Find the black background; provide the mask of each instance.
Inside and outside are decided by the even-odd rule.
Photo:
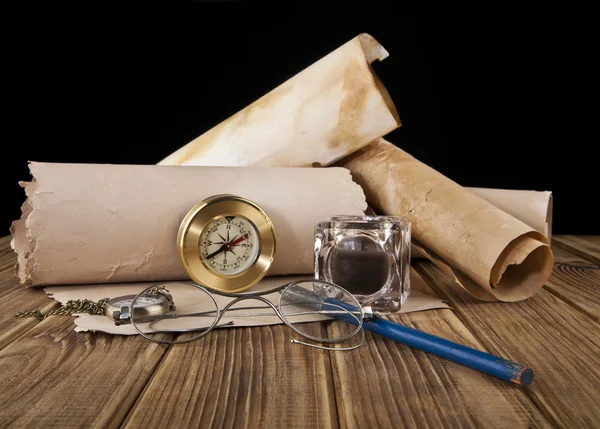
[[[67,5],[50,2],[23,4],[20,10],[4,15],[9,31],[3,51],[5,123],[5,132],[1,191],[4,201],[0,226],[6,234],[12,220],[19,216],[24,194],[16,182],[29,179],[27,161],[154,164],[363,31],[371,34],[389,51],[390,57],[374,66],[397,106],[403,125],[385,138],[464,186],[554,191],[554,233],[600,233],[591,202],[594,196],[588,188],[596,182],[592,167],[595,161],[589,146],[597,139],[579,137],[579,124],[589,119],[573,114],[576,106],[560,99],[581,88],[582,68],[566,39],[574,34],[564,26],[570,21],[560,15],[548,18],[538,6],[467,7],[409,6],[400,2],[275,2],[249,1],[136,3],[122,2],[83,2]]]

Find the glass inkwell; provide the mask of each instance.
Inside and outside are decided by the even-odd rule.
[[[315,279],[337,284],[347,290],[364,306],[369,306],[375,311],[382,313],[395,313],[403,307],[410,292],[411,224],[407,218],[392,216],[334,216],[316,225],[314,233]]]

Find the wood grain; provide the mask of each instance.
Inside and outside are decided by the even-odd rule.
[[[557,248],[553,248],[555,263],[553,274],[545,286],[546,289],[563,300],[579,310],[597,322],[600,322],[600,268],[599,266],[563,250]]]
[[[16,261],[16,255],[10,246],[10,242],[11,236],[8,236],[0,238],[0,272],[4,272],[6,270],[14,268]]]
[[[150,342],[141,337],[114,336],[102,334],[78,333],[73,330],[73,321],[71,316],[51,316],[35,326],[23,336],[0,351],[0,404],[0,427],[7,428],[57,427],[62,429],[73,428],[113,428],[118,427],[158,364],[166,350],[165,346]]]
[[[0,256],[0,272],[4,272],[10,270],[11,273],[14,272],[14,268],[16,260],[15,255],[14,257],[11,253],[7,253]]]
[[[520,388],[470,369],[382,337],[368,333],[366,343],[356,351],[331,353],[338,411],[341,428],[427,428],[454,427],[458,428],[481,427],[523,428],[536,427],[551,427],[548,421]],[[398,316],[387,316],[391,320],[484,351],[483,347],[451,310],[435,310]],[[427,286],[422,292],[434,294]]]
[[[477,337],[490,352],[534,368],[535,377],[531,386],[523,388],[542,411],[557,426],[567,428],[597,428],[600,421],[600,408],[597,404],[600,393],[600,326],[580,312],[550,293],[544,290],[527,300],[515,303],[485,302],[477,301],[459,287],[437,267],[427,261],[415,262],[415,267],[442,297],[449,301],[462,321]]]
[[[39,323],[38,319],[34,318],[17,318],[13,316],[15,312],[21,310],[39,310],[44,313],[58,306],[58,302],[50,298],[40,289],[28,289],[20,284],[12,269],[16,260],[16,256],[9,247],[9,241],[4,238],[0,240],[0,266],[5,261],[4,268],[0,272],[0,312],[0,349],[2,349],[35,325]]]
[[[580,235],[554,235],[552,241],[552,242],[555,247],[559,247],[596,264],[600,265],[600,236]]]
[[[0,301],[2,304],[0,307],[0,350],[37,324],[39,320],[35,318],[18,318],[14,317],[14,312],[22,310],[39,310],[45,313],[50,310],[59,306],[58,302],[50,298],[41,290],[35,290],[27,289],[20,285],[12,273],[8,277],[6,272],[0,274]]]
[[[7,235],[0,238],[0,254],[5,251],[9,249],[11,249],[10,246],[10,242],[13,236]]]
[[[72,317],[53,316],[43,321],[13,318],[14,311],[26,309],[47,311],[58,304],[39,289],[22,287],[12,271],[16,259],[8,237],[0,238],[0,347],[0,427],[125,428],[150,427],[204,428],[287,427],[327,428],[528,427],[591,428],[600,425],[600,408],[596,403],[600,395],[600,283],[599,264],[592,262],[599,237],[559,236],[554,247],[555,270],[544,291],[520,303],[487,303],[474,300],[455,285],[438,269],[427,261],[417,261],[412,265],[433,286],[435,293],[421,283],[418,290],[437,294],[451,304],[454,310],[436,310],[391,317],[406,325],[534,367],[535,379],[530,387],[518,387],[414,349],[368,333],[365,346],[353,352],[327,352],[289,343],[292,333],[283,325],[247,328],[222,328],[202,340],[169,348],[135,336],[115,336],[99,333],[75,333]]]
[[[337,428],[337,420],[329,357],[329,352],[290,343],[292,331],[284,325],[218,329],[202,339],[182,345],[172,346],[125,423],[124,428],[255,428]],[[320,326],[313,326],[316,335]]]
[[[584,263],[589,265],[594,263],[583,259],[579,257],[568,251],[556,246],[553,243],[552,248],[553,256],[555,264],[580,264],[583,260]]]

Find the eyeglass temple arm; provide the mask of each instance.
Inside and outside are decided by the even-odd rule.
[[[430,334],[375,316],[363,321],[363,328],[369,331],[435,355],[506,381],[520,385],[529,385],[533,380],[533,370],[526,366],[459,344],[434,335]],[[352,312],[357,312],[361,310],[350,304],[330,298],[323,299],[313,292],[302,288],[295,288],[294,293],[303,299],[316,304],[320,304],[322,309],[327,309],[327,303],[344,308]],[[338,314],[335,317],[349,323],[356,325],[360,322],[350,313]]]

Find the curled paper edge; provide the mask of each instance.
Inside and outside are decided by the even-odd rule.
[[[22,285],[27,286],[32,285],[31,276],[34,269],[33,259],[31,258],[36,246],[36,239],[31,235],[28,223],[30,216],[34,209],[33,196],[37,187],[37,183],[36,178],[32,176],[32,180],[28,182],[22,181],[18,183],[25,191],[26,198],[21,207],[21,216],[12,222],[10,229],[11,236],[12,236],[10,244],[12,249],[17,255],[17,261],[14,267],[14,273],[19,279]],[[26,252],[22,249],[28,249]]]
[[[547,237],[538,231],[532,231],[514,239],[504,250],[493,267],[490,274],[491,293],[502,301],[517,301],[526,299],[538,291],[550,276],[554,266],[552,252]]]
[[[376,60],[382,61],[390,55],[374,37],[367,33],[361,33],[279,85],[233,115],[225,119],[194,139],[159,161],[157,165],[288,166],[301,167],[326,166],[336,161],[401,126],[402,122],[389,93],[371,65]]]
[[[536,292],[537,288],[526,289],[528,292],[510,296],[503,292],[503,288],[498,284],[494,285],[490,284],[490,289],[483,288],[461,272],[453,268],[436,254],[430,250],[425,248],[422,244],[413,242],[413,248],[417,250],[423,257],[433,263],[448,275],[459,286],[472,296],[482,301],[495,302],[499,301],[510,302],[514,302],[529,298],[532,294]],[[512,260],[512,264],[503,263],[504,270],[503,273],[509,268],[517,270],[525,268],[520,264],[528,257],[538,257],[530,253],[521,259]],[[548,275],[548,265],[552,271],[552,264],[546,264],[538,275],[544,278]],[[537,247],[538,250],[542,250],[551,251],[540,243]]]

